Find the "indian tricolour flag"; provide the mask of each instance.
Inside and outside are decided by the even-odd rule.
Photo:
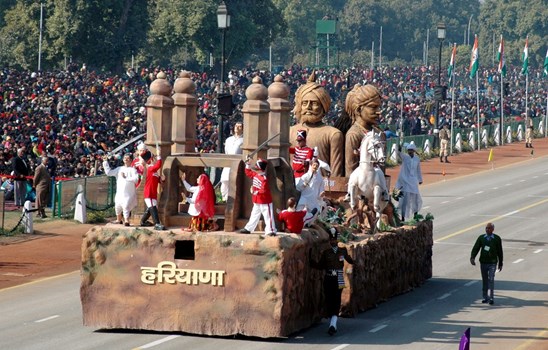
[[[521,72],[523,74],[528,74],[528,63],[529,59],[528,50],[528,36],[526,39],[525,46],[523,50],[523,66]]]
[[[544,60],[544,74],[543,74],[545,77],[548,76],[548,50],[546,50],[546,58]]]
[[[449,86],[452,86],[454,78],[454,69],[456,60],[456,56],[457,48],[456,50],[457,45],[455,42],[454,44],[450,60],[450,63],[448,69]]]
[[[474,78],[479,67],[479,59],[478,42],[478,38],[476,33],[474,43],[471,55],[471,59],[469,68],[470,74],[470,78]]]
[[[506,66],[504,48],[504,42],[503,37],[501,34],[501,39],[497,56],[498,62],[498,71],[502,76],[506,76]]]

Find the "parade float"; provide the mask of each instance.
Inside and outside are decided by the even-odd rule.
[[[151,94],[147,101],[147,147],[159,148],[163,159],[161,191],[158,204],[162,222],[168,229],[163,232],[136,226],[107,225],[94,227],[84,236],[82,246],[82,274],[80,291],[84,325],[101,329],[125,329],[186,332],[194,334],[223,336],[239,334],[260,337],[284,337],[310,326],[322,318],[322,271],[310,268],[310,259],[316,259],[329,243],[325,224],[318,223],[298,234],[287,233],[264,237],[261,232],[246,234],[237,233],[248,221],[251,210],[250,180],[244,174],[244,160],[250,155],[268,160],[269,183],[275,208],[284,208],[287,198],[299,195],[295,187],[289,159],[290,117],[289,89],[279,75],[267,89],[257,77],[247,89],[243,113],[244,132],[243,155],[199,154],[195,150],[197,100],[194,85],[188,72],[182,72],[172,88],[161,72],[150,87]],[[355,263],[352,269],[346,269],[341,315],[350,317],[394,296],[421,286],[432,274],[432,221],[426,219],[411,226],[393,227],[382,225],[386,229],[363,233],[355,230],[340,243],[346,246]],[[184,231],[191,219],[181,202],[182,185],[179,176],[184,172],[193,183],[206,168],[231,167],[228,200],[215,205],[215,219],[220,231]],[[345,177],[329,177],[328,182],[329,196],[335,200],[342,195],[349,180]],[[350,230],[347,224],[331,222],[342,232]]]

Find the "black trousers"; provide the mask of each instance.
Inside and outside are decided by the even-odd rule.
[[[330,317],[334,315],[338,316],[341,305],[341,301],[342,289],[339,288],[337,276],[325,276],[323,285],[324,291],[325,312],[327,317]]]

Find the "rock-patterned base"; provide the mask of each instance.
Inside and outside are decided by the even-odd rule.
[[[310,257],[318,259],[320,252],[327,247],[327,233],[319,228],[306,230],[300,235],[290,234],[264,238],[256,234],[248,235],[222,232],[206,233],[169,232],[107,226],[94,228],[85,235],[82,247],[82,280],[80,289],[84,325],[105,329],[122,328],[161,331],[179,331],[197,334],[224,336],[238,334],[261,337],[283,337],[308,327],[321,318],[322,294],[322,271],[311,269],[309,263]],[[344,290],[341,314],[350,316],[394,295],[402,293],[419,285],[431,276],[432,223],[422,223],[417,227],[402,228],[395,233],[381,233],[346,245],[356,261],[352,274],[346,276],[348,288]]]

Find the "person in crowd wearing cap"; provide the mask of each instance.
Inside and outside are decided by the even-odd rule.
[[[298,146],[291,146],[289,149],[289,153],[294,155],[291,164],[293,169],[295,181],[296,185],[299,181],[300,177],[304,175],[306,171],[306,167],[310,162],[314,155],[314,150],[306,145],[306,140],[307,132],[304,130],[298,130],[296,140]]]
[[[325,304],[324,309],[325,314],[330,320],[330,324],[328,330],[329,335],[334,335],[337,331],[337,323],[341,302],[342,291],[345,287],[344,272],[344,261],[350,264],[354,264],[354,261],[345,247],[338,245],[338,234],[335,228],[331,228],[329,232],[329,241],[330,247],[323,251],[319,261],[315,261],[310,257],[310,263],[313,268],[325,270],[325,274],[323,284],[324,300]],[[346,272],[351,274],[351,268]]]
[[[404,194],[399,201],[399,205],[402,221],[406,218],[419,212],[422,207],[422,200],[419,189],[419,185],[423,182],[419,156],[416,155],[416,147],[412,142],[411,144],[405,145],[407,149],[407,154],[399,152],[402,161],[398,178],[395,186]]]
[[[9,201],[10,201],[14,199],[14,183],[13,178],[4,176],[3,178],[2,176],[2,183],[0,187],[5,192],[4,196],[4,200]]]
[[[233,131],[233,135],[227,138],[225,142],[225,154],[242,154],[243,136],[243,123],[239,122],[236,122]],[[230,168],[225,166],[222,171],[220,181],[222,183],[220,187],[223,201],[227,201],[229,189],[229,184]]]
[[[33,187],[36,191],[36,207],[38,210],[37,216],[40,218],[46,218],[45,207],[47,206],[50,193],[51,183],[51,178],[49,173],[47,169],[48,157],[43,155],[41,158],[41,163],[36,167],[33,180]]]
[[[525,135],[526,147],[527,148],[534,148],[532,145],[533,135],[534,125],[533,127],[533,122],[532,118],[528,118],[526,119],[527,123],[526,122],[527,126]]]
[[[143,195],[146,207],[147,207],[141,219],[141,226],[147,226],[148,218],[152,216],[154,223],[154,230],[165,230],[165,226],[161,224],[158,211],[157,204],[158,188],[160,181],[160,176],[158,173],[162,166],[162,162],[160,150],[158,147],[156,150],[156,160],[154,164],[150,165],[146,165],[145,183]],[[148,163],[152,161],[152,157],[146,162]]]
[[[136,169],[131,165],[133,160],[132,154],[128,153],[123,156],[123,165],[112,169],[109,164],[107,155],[103,155],[103,168],[107,176],[111,176],[116,178],[115,210],[116,216],[116,220],[114,223],[130,226],[129,220],[131,211],[137,206],[137,197],[135,184],[139,181],[139,176]]]
[[[304,218],[307,212],[307,208],[305,207],[301,210],[296,210],[296,200],[294,197],[290,197],[287,201],[287,208],[281,211],[278,209],[276,210],[278,214],[278,220],[285,225],[285,232],[292,233],[300,234],[304,226]]]
[[[439,133],[440,145],[440,162],[443,162],[445,157],[445,163],[450,163],[450,161],[448,161],[449,149],[450,137],[451,137],[448,123],[444,123],[442,128]]]
[[[15,201],[15,205],[20,207],[24,205],[26,199],[27,191],[27,179],[26,177],[30,174],[30,170],[26,160],[25,159],[25,149],[20,147],[17,151],[17,155],[14,159],[13,164],[13,174],[15,182],[15,188],[14,193]]]
[[[485,230],[486,234],[479,235],[471,251],[470,263],[475,266],[475,258],[479,251],[480,253],[480,266],[483,285],[482,289],[483,295],[482,303],[494,304],[494,284],[495,274],[497,267],[497,262],[499,273],[503,267],[503,255],[502,240],[500,236],[494,234],[494,229],[495,227],[493,223],[487,223]]]
[[[214,217],[215,209],[215,192],[209,178],[206,174],[201,174],[198,178],[198,186],[191,186],[186,180],[186,173],[182,172],[181,179],[186,190],[192,194],[191,198],[187,198],[189,205],[188,212],[192,217],[192,218],[188,231],[205,231],[209,229],[208,224],[209,220]]]
[[[274,215],[271,192],[268,183],[268,179],[266,173],[267,161],[259,158],[256,163],[256,167],[257,171],[252,170],[250,164],[249,165],[250,160],[249,157],[246,161],[246,165],[245,172],[246,176],[252,179],[252,185],[251,189],[253,206],[248,223],[239,232],[247,234],[255,230],[262,215],[265,226],[265,235],[275,236],[277,231],[273,214]]]
[[[314,158],[309,165],[306,166],[306,173],[298,180],[296,187],[301,193],[301,195],[297,207],[298,211],[304,208],[309,208],[310,210],[305,217],[304,223],[307,227],[314,223],[318,212],[320,212],[324,202],[322,197],[324,193],[325,185],[324,179],[320,170],[320,163],[318,159]]]
[[[381,137],[382,142],[386,140],[386,136],[383,131],[377,128],[380,116],[381,98],[381,94],[375,86],[369,84],[363,86],[357,85],[348,93],[345,103],[345,111],[352,120],[352,125],[346,134],[345,139],[345,175],[349,177],[353,170],[357,168],[359,164],[359,158],[358,151],[364,137],[368,132],[372,131]]]
[[[344,137],[341,131],[334,127],[327,125],[323,122],[323,118],[330,109],[331,103],[330,95],[322,85],[315,82],[315,71],[310,76],[307,83],[298,88],[295,95],[295,106],[294,111],[298,123],[290,128],[290,140],[296,140],[298,130],[307,130],[307,143],[309,147],[317,147],[318,151],[318,157],[330,165],[332,176],[343,176],[344,170]]]

